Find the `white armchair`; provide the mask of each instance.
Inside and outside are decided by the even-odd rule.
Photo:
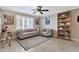
[[[51,30],[45,29],[45,30],[41,32],[41,35],[48,37],[53,35]]]

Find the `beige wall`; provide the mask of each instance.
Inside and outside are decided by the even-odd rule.
[[[51,26],[54,31],[53,32],[53,36],[57,37],[57,28],[58,30],[57,25],[57,14],[52,14],[54,15],[50,15],[51,22]]]
[[[16,26],[15,22],[16,20],[15,18],[14,23],[13,25],[7,25],[8,27],[8,31],[15,31]],[[1,14],[4,15],[2,14],[12,15],[16,16],[16,14],[15,13],[2,10],[1,9]],[[3,15],[2,17],[2,25],[4,23],[5,19],[3,19]]]
[[[79,40],[79,22],[77,22],[77,16],[79,16],[79,9],[77,10],[73,10],[71,13],[71,19],[72,17],[71,22],[71,37]]]
[[[54,31],[54,36],[57,36],[57,14],[52,14],[54,15],[50,15],[50,25],[47,26],[45,23],[45,21],[44,17],[40,18],[40,25],[41,29],[53,29]]]

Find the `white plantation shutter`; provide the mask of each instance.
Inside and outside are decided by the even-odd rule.
[[[30,18],[29,21],[29,28],[33,29],[34,27],[34,23],[33,25],[34,21],[33,23],[33,18]]]
[[[25,19],[26,21],[25,17],[22,17],[22,29],[25,29],[26,25],[25,27]]]
[[[17,18],[16,21],[16,29],[33,29],[34,27],[34,21],[32,17],[27,17],[21,16],[23,17],[20,16],[15,17]]]
[[[16,16],[16,29],[21,29],[22,25],[21,20],[22,22],[21,16]]]

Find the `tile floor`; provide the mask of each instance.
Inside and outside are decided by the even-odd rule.
[[[22,48],[24,47],[20,47],[22,46],[15,40],[12,40],[12,41],[11,45],[13,46],[9,46],[8,43],[5,43],[4,48],[1,48],[1,45],[0,48],[0,52],[22,52],[26,51]]]
[[[49,38],[51,39],[43,43],[38,46],[35,47],[28,50],[28,52],[79,52],[79,40],[78,42],[74,41],[69,41],[55,38]]]
[[[79,52],[79,41],[69,41],[55,38],[51,37],[50,40],[47,41],[37,46],[26,51],[27,52]],[[0,46],[0,52],[25,52],[24,47],[23,49],[21,45],[20,47],[20,44],[15,40],[12,41],[12,46],[10,48],[7,43],[6,45],[5,43],[5,46],[2,50]],[[32,38],[33,38],[33,37],[32,36]]]

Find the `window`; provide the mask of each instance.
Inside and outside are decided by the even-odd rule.
[[[26,22],[25,19],[26,21],[25,17],[22,17],[22,23],[21,21],[22,25],[21,29],[25,29],[25,24]]]
[[[16,16],[16,29],[21,29],[22,25],[22,21],[21,16]]]
[[[33,18],[26,18],[26,28],[29,29],[33,29],[34,27],[34,23],[33,25],[34,21],[33,23]]]
[[[21,16],[17,16],[16,19],[16,29],[33,29],[34,27],[34,21],[32,17],[26,17],[22,16],[21,18]]]

